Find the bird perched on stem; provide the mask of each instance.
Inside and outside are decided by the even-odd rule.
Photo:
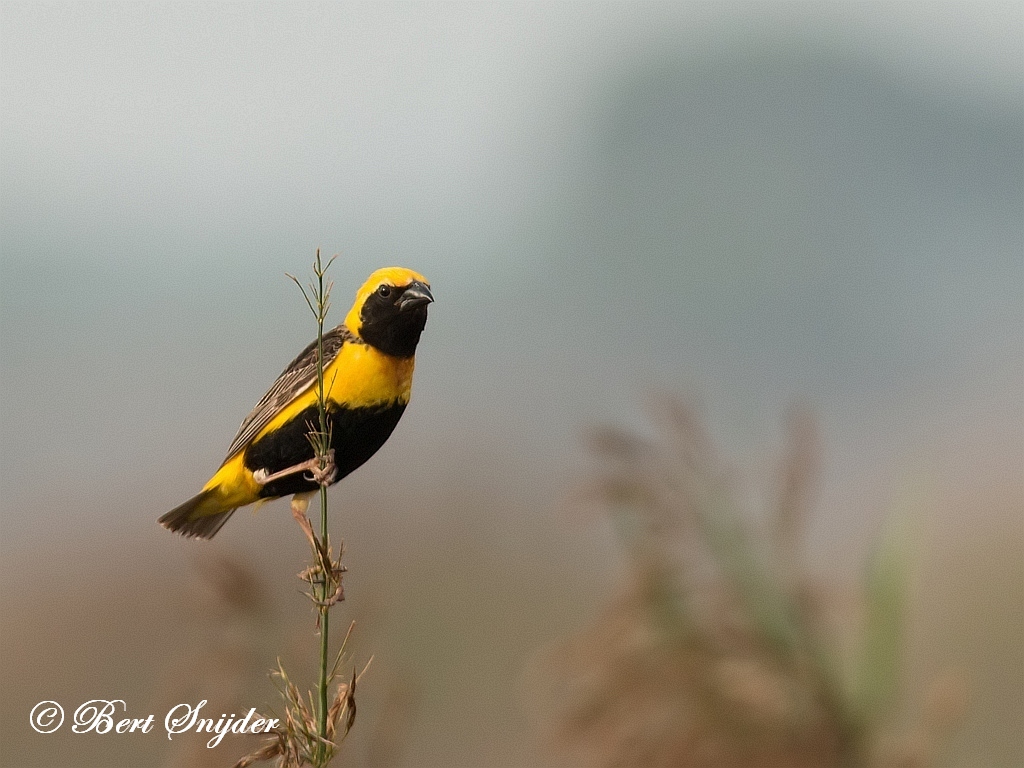
[[[425,277],[406,268],[391,267],[375,271],[358,291],[353,306],[341,324],[323,334],[323,377],[331,448],[327,467],[322,468],[309,438],[318,423],[318,343],[313,341],[284,371],[242,423],[221,466],[197,495],[159,518],[160,525],[188,537],[211,539],[237,508],[293,494],[292,513],[302,524],[310,496],[324,483],[337,482],[367,461],[386,441],[402,416],[410,397],[416,347],[426,323],[427,305],[434,300]]]

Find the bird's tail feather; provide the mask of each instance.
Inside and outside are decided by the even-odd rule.
[[[160,517],[158,522],[166,528],[189,538],[211,539],[234,512],[235,508],[224,509],[216,489],[207,489]]]

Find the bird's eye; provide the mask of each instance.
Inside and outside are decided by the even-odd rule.
[[[385,284],[383,284],[378,287],[377,292],[379,296],[383,298],[387,298],[391,296],[392,290],[392,286]]]

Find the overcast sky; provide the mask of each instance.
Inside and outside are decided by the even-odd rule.
[[[238,422],[310,334],[308,317],[282,273],[304,271],[316,247],[339,253],[335,307],[345,306],[363,276],[381,263],[402,262],[429,275],[438,297],[424,343],[408,436],[450,434],[434,457],[458,457],[506,434],[495,455],[558,456],[575,446],[584,423],[637,411],[645,387],[701,392],[725,438],[762,447],[787,402],[806,395],[823,409],[837,462],[878,452],[879,462],[910,456],[938,429],[957,432],[959,414],[1015,408],[1022,329],[1018,167],[1024,74],[1019,4],[830,3],[105,4],[3,3],[0,60],[0,295],[4,484],[21,500],[33,494],[32,469],[57,449],[73,486],[100,488],[130,471],[161,479],[170,451],[185,494],[219,458]],[[828,90],[791,104],[800,118],[787,127],[786,102],[758,103],[779,84],[813,83],[819,66],[864,109],[834,129],[818,119]],[[843,236],[845,198],[830,196],[837,183],[864,219]],[[724,146],[722,114],[735,114],[747,138]],[[807,149],[826,146],[834,131],[845,147],[821,164]],[[931,184],[951,172],[933,201]]]

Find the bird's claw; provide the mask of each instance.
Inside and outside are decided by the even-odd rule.
[[[323,466],[320,466],[320,461],[316,459],[316,466],[311,469],[310,474],[312,481],[322,486],[331,484],[334,480],[336,475],[337,469],[334,459],[334,449],[329,449],[324,457]]]

